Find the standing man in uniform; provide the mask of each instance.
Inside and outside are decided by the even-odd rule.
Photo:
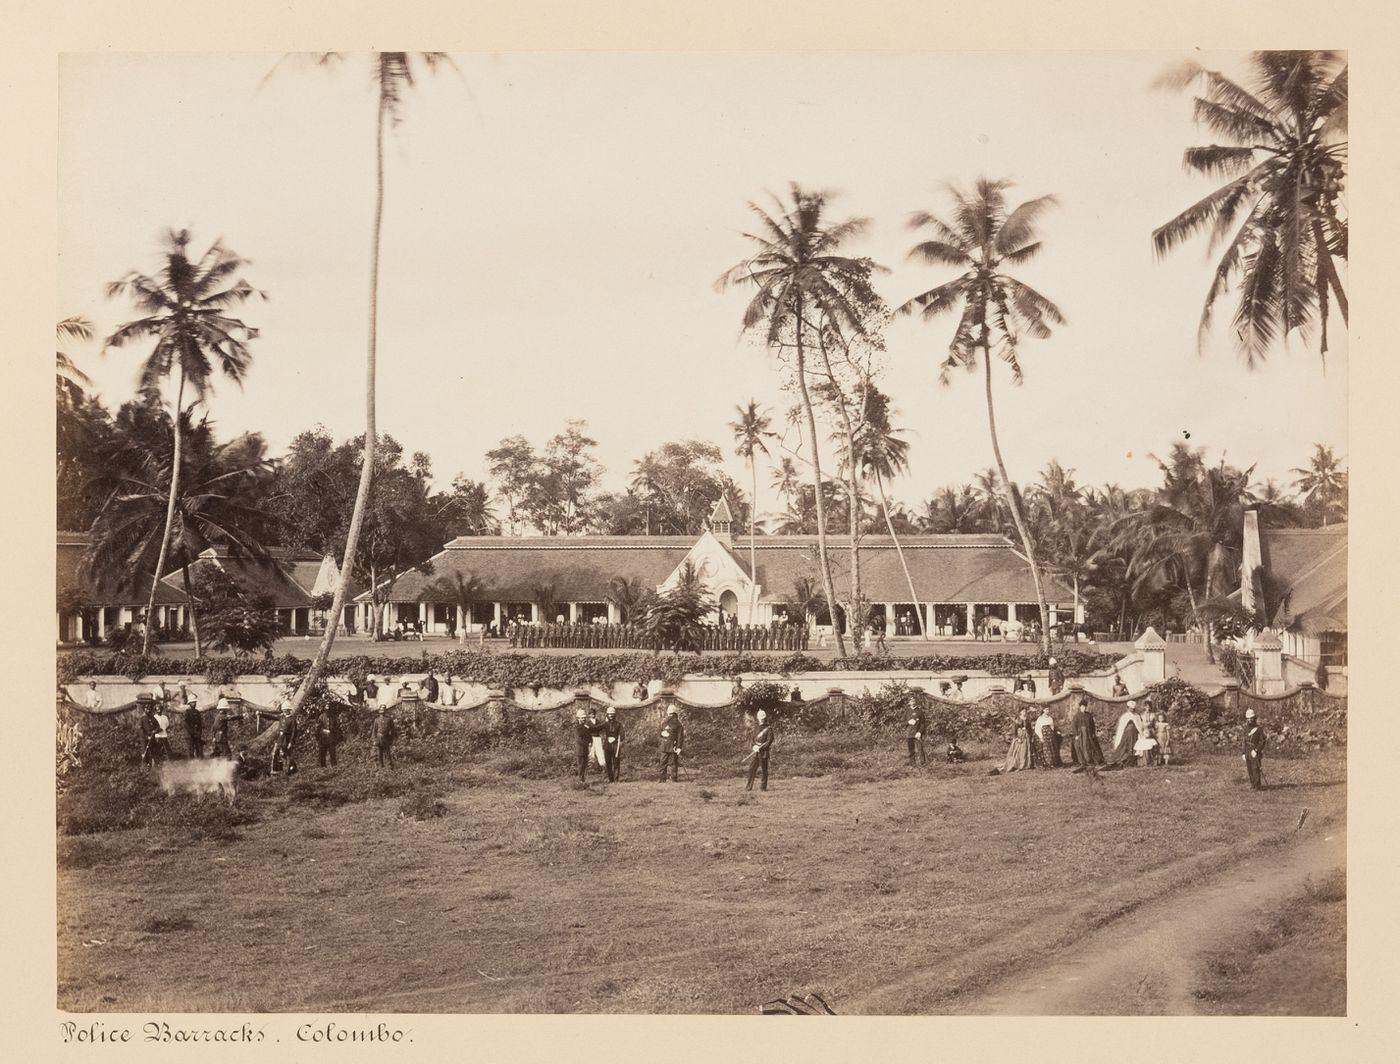
[[[1246,714],[1246,727],[1244,741],[1244,750],[1242,756],[1245,761],[1251,790],[1263,790],[1262,760],[1266,742],[1266,737],[1253,709],[1247,709]]]
[[[318,765],[322,768],[326,767],[328,760],[331,767],[337,766],[337,748],[341,738],[337,714],[328,703],[322,709],[317,719],[315,735],[318,753]]]
[[[683,739],[683,726],[673,703],[668,709],[660,734],[662,750],[662,757],[660,767],[660,782],[668,781],[668,768],[673,768],[673,780],[678,782]]]
[[[137,702],[141,712],[140,724],[143,743],[141,752],[140,761],[143,767],[154,758],[154,736],[159,729],[155,719],[155,705],[152,695],[143,692],[137,695]]]
[[[394,766],[392,747],[397,735],[397,728],[386,706],[381,705],[376,716],[372,731],[372,740],[377,756],[377,767],[382,768],[387,763],[391,770]]]
[[[184,722],[189,747],[192,757],[201,760],[204,756],[203,725],[196,698],[192,691],[186,695],[186,701],[184,709]]]
[[[1057,695],[1063,689],[1066,679],[1064,671],[1055,658],[1051,656],[1048,660],[1048,685],[1051,696]]]
[[[761,774],[760,790],[766,791],[768,783],[769,757],[774,735],[772,726],[768,723],[766,711],[759,710],[756,715],[756,725],[751,744],[752,748],[749,757],[749,770],[746,791],[752,790],[756,775]]]
[[[927,722],[924,713],[915,699],[911,698],[909,702],[910,709],[906,727],[906,739],[909,762],[911,766],[915,765],[917,752],[917,763],[927,764],[926,750],[924,740]]]
[[[579,708],[575,714],[576,752],[579,782],[586,783],[586,776],[592,741],[596,728],[589,722],[585,709]]]
[[[617,718],[616,708],[610,706],[606,712],[606,719],[602,729],[606,762],[606,774],[609,782],[618,782],[620,778],[620,758],[624,734],[623,726]]]
[[[423,700],[431,704],[437,704],[439,695],[439,684],[434,674],[430,671],[421,686],[421,691]]]

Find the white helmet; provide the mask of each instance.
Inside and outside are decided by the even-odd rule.
[[[757,720],[761,722],[767,720],[767,713],[763,710],[759,710],[756,715],[757,716]]]

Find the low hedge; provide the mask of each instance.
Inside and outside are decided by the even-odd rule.
[[[360,678],[369,673],[397,675],[427,671],[493,687],[535,687],[568,688],[596,684],[649,682],[678,683],[686,675],[727,676],[739,673],[765,672],[785,675],[832,671],[986,672],[999,677],[1013,677],[1028,670],[1041,671],[1049,666],[1044,655],[993,654],[927,655],[910,657],[872,656],[821,659],[804,654],[778,655],[730,653],[669,653],[633,652],[563,655],[457,650],[430,654],[425,648],[419,656],[383,657],[356,655],[333,658],[329,675]],[[59,656],[58,680],[67,684],[87,675],[120,675],[135,680],[151,675],[200,676],[213,683],[227,682],[237,675],[297,676],[309,669],[309,660],[289,655],[270,658],[211,657],[183,658],[77,651]],[[1055,656],[1069,677],[1111,669],[1117,659],[1116,655],[1057,649]]]

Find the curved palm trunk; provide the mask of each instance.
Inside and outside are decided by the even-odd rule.
[[[801,323],[801,309],[800,304],[798,308],[796,335],[797,365],[797,379],[808,426],[809,444],[814,477],[819,563],[836,645],[839,656],[846,657],[845,643],[836,614],[837,607],[827,551],[825,512],[815,418],[806,379]]]
[[[142,655],[149,655],[154,623],[155,599],[167,558],[177,502],[182,455],[182,437],[179,420],[182,406],[185,376],[182,368],[180,373],[173,419],[173,443],[170,484],[166,517],[162,539],[153,576],[145,619],[142,646]]]
[[[202,644],[198,626],[194,597],[192,593],[188,564],[183,564],[182,569],[183,588],[187,599],[187,607],[195,645],[196,657],[202,657]]]
[[[316,655],[294,698],[292,714],[299,712],[309,693],[324,671],[341,622],[372,482],[376,439],[376,415],[375,392],[377,337],[377,300],[379,273],[380,238],[384,198],[384,139],[388,110],[388,103],[381,83],[377,125],[376,158],[376,195],[372,227],[372,236],[366,369],[366,425],[361,474],[347,537],[340,576],[333,599],[327,626]]]
[[[754,613],[756,604],[757,586],[755,527],[757,501],[756,492],[756,465],[753,450],[750,448],[749,459],[751,475],[751,502],[749,543],[751,585],[748,624],[754,624]]]
[[[861,588],[859,536],[859,523],[862,516],[857,476],[856,440],[844,394],[838,385],[832,367],[824,338],[819,331],[819,348],[828,379],[832,386],[846,439],[847,453],[850,457],[848,464],[848,518],[851,560],[850,594],[848,616],[854,651],[859,655],[867,649],[864,633],[866,625]]]
[[[1050,651],[1050,630],[1048,609],[1033,546],[1029,537],[1017,494],[1012,491],[1000,449],[995,422],[992,386],[990,346],[984,342],[985,389],[991,439],[998,471],[1007,495],[1008,504],[1030,568],[1036,592],[1042,625],[1040,643],[1042,653],[1048,655]]]
[[[927,642],[931,640],[923,612],[923,606],[918,597],[909,568],[890,516],[887,497],[883,485],[883,479],[877,467],[874,472],[882,510],[887,528],[895,547],[911,596],[911,600],[915,606],[920,632]]]

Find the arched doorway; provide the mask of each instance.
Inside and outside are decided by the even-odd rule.
[[[720,595],[719,602],[720,609],[725,617],[732,616],[737,616],[737,606],[738,602],[736,593],[731,590],[726,590]]]

